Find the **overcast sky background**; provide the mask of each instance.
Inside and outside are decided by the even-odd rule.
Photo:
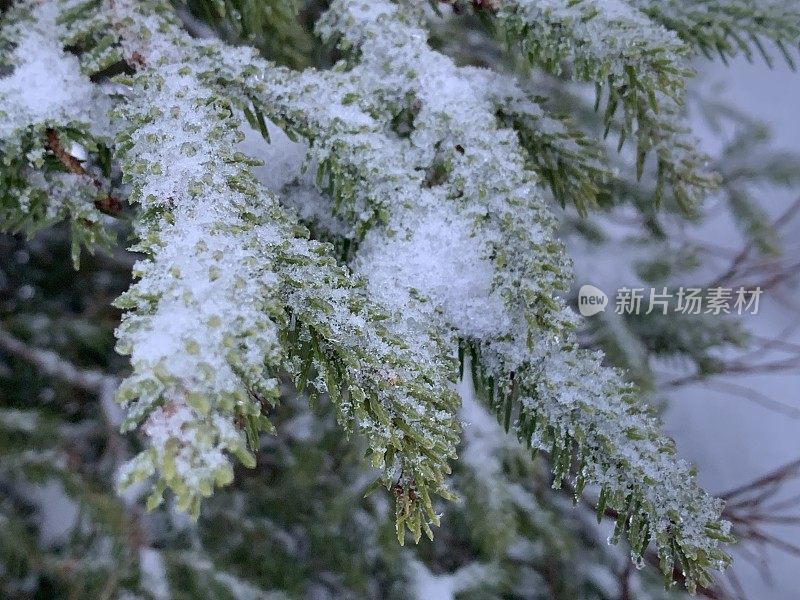
[[[800,421],[768,410],[752,402],[698,385],[673,394],[666,418],[666,431],[677,440],[681,454],[698,464],[701,482],[711,492],[720,493],[753,479],[800,456]],[[727,68],[718,63],[701,63],[698,82],[705,90],[721,84],[720,92],[725,100],[768,124],[772,129],[775,147],[800,153],[800,76],[781,64],[771,71],[762,64],[749,65],[745,60],[736,60]],[[779,551],[769,551],[764,557],[772,573],[772,582],[763,581],[756,568],[739,558],[734,566],[751,600],[797,600],[800,596],[800,559]],[[734,378],[736,383],[755,387],[759,392],[800,409],[800,375],[771,375]],[[785,306],[766,293],[762,298],[761,314],[757,317],[747,316],[746,324],[755,334],[771,336],[799,318],[800,312]],[[736,247],[736,241],[741,239],[729,222],[715,220],[703,231],[704,239],[713,240],[715,244]],[[800,195],[799,188],[790,193],[765,190],[762,205],[770,214],[779,215]],[[786,230],[786,251],[796,253],[800,236],[800,220],[795,219]],[[795,281],[783,287],[780,293],[786,299],[800,301],[800,285]],[[800,527],[780,531],[785,540],[800,540]],[[795,482],[786,492],[800,493],[800,482]],[[714,147],[718,142],[706,136],[704,142]],[[800,344],[800,334],[795,333],[793,341]]]

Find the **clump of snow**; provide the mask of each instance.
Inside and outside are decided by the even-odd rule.
[[[491,290],[494,270],[490,261],[482,254],[479,241],[473,233],[471,221],[453,210],[440,198],[428,193],[428,203],[423,200],[411,210],[403,211],[402,226],[397,217],[392,222],[398,232],[389,237],[379,229],[372,230],[366,237],[360,249],[354,268],[367,277],[371,292],[402,319],[412,318],[408,311],[410,291],[429,300],[435,309],[441,309],[445,319],[464,335],[481,339],[503,334],[509,330],[510,323],[501,298]],[[429,322],[416,322],[413,327],[423,329],[429,326]]]
[[[14,130],[25,125],[49,122],[61,124],[74,121],[97,125],[104,120],[104,114],[108,107],[97,86],[81,73],[78,59],[73,55],[65,53],[56,35],[61,28],[57,21],[59,9],[55,2],[44,2],[33,5],[33,20],[19,23],[17,35],[12,32],[11,37],[17,38],[17,44],[9,58],[13,69],[9,76],[0,77],[0,140],[10,137]]]
[[[422,563],[414,559],[408,561],[408,567],[412,581],[412,594],[418,600],[455,600],[463,593],[482,585],[490,584],[499,577],[491,565],[475,562],[462,567],[451,573],[434,574]]]
[[[142,585],[152,596],[156,600],[167,600],[170,596],[170,589],[166,569],[165,562],[161,552],[151,547],[143,546],[139,550],[139,568],[142,575]]]

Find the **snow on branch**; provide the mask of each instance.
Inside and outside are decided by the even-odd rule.
[[[247,465],[254,464],[259,431],[272,429],[267,413],[279,398],[278,374],[289,371],[300,389],[329,394],[344,430],[365,435],[372,465],[382,471],[378,481],[395,493],[398,539],[410,528],[416,539],[438,521],[430,495],[450,497],[445,480],[458,440],[457,353],[474,368],[473,379],[502,422],[527,446],[548,451],[557,486],[572,473],[577,496],[588,482],[600,487],[599,514],[609,507],[619,515],[615,539],[626,533],[637,562],[653,540],[669,578],[677,561],[690,587],[709,582],[709,570],[727,564],[718,542],[729,540],[720,503],[705,494],[632,388],[596,354],[579,349],[572,332],[579,322],[560,297],[570,286],[572,265],[556,235],[557,222],[539,185],[545,180],[561,200],[575,184],[585,203],[597,193],[586,178],[607,174],[596,145],[549,116],[511,80],[473,68],[463,68],[430,47],[416,4],[383,0],[334,0],[317,27],[325,39],[337,39],[347,58],[328,71],[289,72],[262,60],[253,51],[188,37],[169,4],[160,0],[55,1],[59,18],[37,7],[30,14],[63,61],[62,46],[80,46],[77,68],[91,81],[114,77],[114,149],[131,202],[138,206],[138,249],[148,256],[134,267],[138,280],[117,303],[127,310],[119,330],[119,350],[130,355],[134,371],[118,392],[128,411],[127,427],[140,426],[152,444],[122,471],[122,484],[153,477],[157,483],[148,504],[158,504],[166,487],[176,492],[178,506],[196,515],[201,498],[233,478],[231,454]],[[683,86],[685,49],[680,40],[623,2],[508,1],[498,14],[538,62],[553,69],[568,59],[579,78],[609,84],[609,122],[621,102],[629,134],[635,119],[641,163],[651,149],[659,156],[659,176],[689,204],[708,183],[675,117]],[[329,246],[308,240],[308,232],[251,173],[256,163],[239,151],[244,121],[268,133],[265,117],[310,143],[307,164],[330,199],[329,212],[354,233],[356,249],[349,267],[338,266]],[[74,164],[62,153],[61,166]]]
[[[335,2],[322,23],[322,33],[343,35],[344,45],[356,51],[348,73],[264,74],[252,60],[238,67],[228,59],[228,84],[290,132],[306,136],[311,142],[309,157],[319,164],[318,183],[330,192],[333,213],[365,231],[355,262],[356,269],[366,277],[374,294],[426,325],[438,313],[475,350],[476,374],[509,424],[513,412],[517,431],[523,442],[550,450],[558,480],[567,474],[573,457],[579,457],[578,480],[598,482],[604,490],[602,503],[615,506],[624,517],[618,529],[628,531],[637,558],[652,538],[659,544],[666,573],[677,558],[691,574],[689,581],[707,582],[706,568],[719,566],[727,560],[712,538],[725,538],[726,525],[717,523],[721,506],[696,487],[687,464],[674,460],[672,444],[658,433],[658,426],[615,372],[602,368],[597,356],[576,349],[568,332],[575,318],[562,309],[555,295],[566,286],[569,265],[553,235],[554,222],[536,188],[536,178],[524,169],[524,157],[513,134],[497,125],[493,105],[450,60],[431,51],[413,17],[392,3]],[[680,505],[691,521],[678,526],[672,507]]]
[[[58,7],[53,3],[31,4],[21,3],[7,13],[0,38],[0,48],[9,52],[5,59],[12,72],[0,80],[0,229],[4,231],[32,233],[59,220],[70,217],[73,236],[73,258],[76,263],[81,245],[110,244],[111,240],[103,228],[102,214],[119,212],[119,203],[110,190],[107,151],[111,135],[107,114],[110,104],[108,97],[80,71],[78,60],[64,51],[56,38],[63,28],[58,21]]]
[[[156,475],[156,488],[148,503],[157,504],[167,486],[176,493],[180,507],[196,515],[201,498],[232,479],[230,452],[247,465],[254,464],[259,430],[273,429],[265,413],[278,399],[277,375],[284,369],[294,375],[299,386],[327,392],[338,408],[339,420],[347,431],[360,431],[369,441],[371,463],[384,471],[379,481],[396,493],[398,536],[407,526],[417,538],[438,520],[430,497],[434,493],[450,497],[444,483],[458,438],[457,397],[452,387],[454,361],[433,327],[412,337],[366,294],[363,284],[335,263],[328,246],[306,240],[306,232],[251,175],[252,161],[237,151],[243,117],[224,95],[216,69],[221,54],[249,56],[214,42],[196,42],[183,33],[161,3],[116,2],[97,9],[91,4],[80,7],[95,18],[80,19],[80,23],[103,21],[116,34],[122,55],[137,69],[135,75],[116,79],[129,87],[114,117],[128,126],[116,137],[122,171],[130,188],[130,199],[141,207],[137,228],[141,241],[137,248],[149,256],[133,269],[139,280],[117,303],[128,311],[119,330],[119,350],[130,354],[135,373],[123,383],[118,397],[128,406],[128,428],[140,423],[153,444],[122,471],[122,485]]]
[[[372,2],[367,9],[357,0],[335,1],[320,26],[324,36],[342,36],[342,46],[354,50],[350,73],[362,88],[357,99],[369,114],[380,114],[390,122],[398,109],[411,110],[409,154],[430,168],[440,168],[434,185],[422,185],[404,201],[393,203],[388,223],[390,235],[371,243],[379,234],[368,233],[361,251],[365,272],[392,272],[396,296],[413,289],[430,298],[475,353],[477,375],[508,427],[513,419],[521,441],[550,451],[558,485],[576,458],[579,487],[591,480],[604,488],[602,504],[610,503],[622,514],[617,535],[627,532],[637,558],[652,538],[659,546],[665,572],[671,574],[673,559],[681,561],[691,581],[708,582],[707,567],[718,567],[727,560],[712,538],[725,538],[727,525],[718,523],[721,506],[698,488],[687,464],[673,459],[673,445],[659,433],[658,425],[615,371],[601,367],[599,356],[578,349],[570,331],[575,318],[561,307],[557,296],[569,276],[568,262],[554,236],[552,219],[525,164],[517,139],[498,124],[489,101],[450,60],[429,49],[413,12],[388,2]],[[431,284],[429,264],[448,264],[447,250],[433,246],[425,249],[440,252],[435,260],[418,261],[403,240],[413,240],[424,227],[417,215],[428,213],[428,193],[441,197],[436,206],[447,203],[449,213],[466,218],[472,232],[455,238],[454,216],[440,225],[448,234],[445,248],[457,244],[463,249],[478,246],[480,258],[472,269],[492,268],[491,286],[484,288],[484,305],[473,313],[491,317],[492,324],[468,321],[469,311],[449,312],[449,294]],[[502,318],[493,318],[495,300],[503,300]],[[680,527],[672,507],[681,505]],[[447,273],[457,282],[466,275]],[[364,151],[366,161],[378,154]]]
[[[496,13],[497,20],[505,30],[510,43],[518,43],[531,62],[551,72],[596,84],[598,108],[604,94],[606,99],[604,119],[607,133],[613,127],[619,129],[620,148],[627,138],[635,139],[638,173],[641,178],[647,156],[653,152],[656,156],[659,199],[669,188],[684,211],[690,211],[717,182],[714,176],[706,172],[707,157],[696,150],[696,141],[691,137],[680,113],[686,79],[691,73],[686,64],[689,50],[676,33],[653,21],[625,0],[511,0],[501,3]],[[623,119],[616,123],[615,116],[621,107]]]
[[[542,99],[532,93],[522,89],[513,77],[485,69],[474,69],[464,68],[461,74],[471,79],[475,89],[482,89],[494,106],[498,120],[506,127],[514,129],[518,133],[520,144],[524,147],[528,165],[549,187],[555,199],[563,206],[573,203],[580,214],[586,215],[589,209],[595,206],[614,176],[608,165],[604,150],[598,141],[586,135],[566,119],[551,116],[542,104]]]
[[[769,42],[773,44],[789,66],[795,68],[797,47],[800,43],[800,10],[795,0],[698,0],[691,2],[680,0],[631,0],[631,4],[653,19],[678,34],[683,41],[694,46],[709,58],[717,54],[725,61],[742,53],[750,61],[757,51],[770,67],[774,61]]]

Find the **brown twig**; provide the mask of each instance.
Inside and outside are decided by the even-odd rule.
[[[752,402],[762,407],[767,409],[794,419],[800,419],[800,407],[793,406],[774,399],[756,390],[746,386],[725,381],[721,381],[710,379],[705,379],[699,375],[690,377],[665,384],[670,387],[678,387],[692,383],[696,383],[710,389],[715,389],[720,392],[731,394]]]
[[[754,241],[749,241],[735,257],[727,270],[713,281],[708,287],[719,287],[738,274],[740,269],[750,256],[755,247]],[[788,209],[775,220],[772,227],[777,230],[786,225],[800,210],[800,197],[790,205]]]
[[[751,482],[737,487],[720,494],[720,497],[729,502],[729,503],[746,493],[762,489],[766,486],[777,483],[781,483],[792,477],[800,474],[800,457],[762,476]]]
[[[88,177],[97,189],[101,190],[103,186],[101,181],[89,174],[78,159],[70,154],[63,146],[60,141],[57,133],[54,129],[48,128],[45,133],[46,137],[46,145],[68,172],[83,177]],[[122,211],[122,204],[120,200],[109,194],[94,200],[94,206],[101,212],[111,216],[118,217]]]

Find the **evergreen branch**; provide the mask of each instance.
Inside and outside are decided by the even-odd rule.
[[[134,268],[139,280],[118,302],[128,311],[119,330],[119,350],[131,354],[134,373],[122,385],[119,396],[128,406],[128,428],[141,423],[152,444],[122,471],[123,485],[155,475],[157,481],[148,505],[158,505],[167,486],[176,493],[179,507],[197,515],[201,498],[233,478],[229,454],[253,466],[259,431],[273,429],[263,410],[278,401],[277,373],[286,368],[302,390],[308,382],[331,396],[345,430],[365,433],[373,462],[396,497],[397,535],[402,543],[405,527],[418,539],[437,519],[429,494],[450,496],[443,484],[457,440],[454,349],[456,335],[473,354],[474,376],[504,425],[528,446],[549,450],[557,486],[574,469],[578,491],[589,481],[601,485],[600,513],[608,505],[620,514],[616,538],[626,532],[636,561],[654,539],[667,577],[680,562],[690,587],[709,581],[709,570],[727,564],[717,542],[728,541],[728,524],[719,520],[721,505],[698,488],[687,464],[673,459],[674,447],[617,372],[602,367],[599,355],[577,349],[572,331],[578,322],[559,297],[571,279],[569,261],[555,236],[556,223],[536,185],[518,134],[497,118],[498,97],[483,89],[480,71],[461,68],[428,46],[418,13],[407,5],[375,0],[366,11],[358,0],[335,0],[318,27],[326,39],[339,38],[350,59],[329,73],[289,73],[256,58],[251,51],[188,38],[167,3],[114,0],[102,3],[62,1],[61,40],[81,40],[81,67],[96,81],[113,66],[97,56],[119,56],[126,65],[115,82],[128,87],[112,118],[122,125],[114,145],[132,201],[141,207],[136,229],[148,258]],[[266,133],[265,114],[311,141],[310,158],[319,162],[318,183],[329,191],[333,212],[357,231],[362,243],[352,265],[364,283],[336,265],[327,246],[309,242],[294,218],[252,177],[252,161],[237,151],[243,118]],[[569,150],[546,132],[536,142],[560,157]],[[648,142],[663,140],[650,131]]]
[[[97,396],[104,423],[109,432],[109,445],[115,455],[116,466],[120,466],[123,454],[120,440],[116,439],[116,430],[122,421],[119,407],[114,404],[114,395],[119,383],[118,378],[98,371],[79,367],[52,351],[30,345],[0,327],[0,350],[8,354],[22,359],[36,366],[40,373],[56,378],[69,385]]]
[[[13,72],[0,80],[0,212],[0,230],[30,234],[59,220],[70,218],[73,237],[72,259],[77,266],[81,244],[90,248],[96,244],[110,247],[114,238],[103,228],[101,212],[117,214],[121,208],[108,180],[111,169],[108,147],[111,134],[106,113],[109,107],[108,99],[80,73],[77,59],[66,54],[52,39],[52,31],[57,29],[55,7],[51,5],[33,8],[29,3],[20,3],[5,14],[0,43],[0,48],[9,50],[7,61]],[[87,154],[87,161],[99,172],[93,173],[66,148],[66,142]],[[34,96],[30,96],[31,85],[38,90]]]
[[[342,35],[342,46],[357,51],[351,65],[356,80],[369,82],[361,101],[376,113],[372,98],[396,106],[411,97],[415,103],[410,138],[428,157],[442,150],[447,167],[436,183],[457,213],[460,201],[476,207],[491,199],[482,218],[473,222],[473,236],[497,252],[493,262],[493,292],[504,301],[509,330],[496,320],[491,334],[444,307],[444,315],[475,348],[475,370],[507,429],[516,413],[515,429],[522,442],[550,450],[557,486],[577,458],[579,488],[590,480],[604,487],[604,500],[622,513],[617,534],[627,533],[637,560],[652,537],[657,543],[666,575],[671,578],[673,560],[679,561],[688,574],[689,587],[709,581],[708,569],[722,567],[729,559],[717,546],[717,539],[726,539],[727,524],[719,523],[720,504],[698,488],[687,465],[673,459],[674,446],[659,433],[657,424],[616,372],[602,367],[597,356],[577,349],[570,333],[574,317],[562,309],[556,295],[568,273],[561,248],[553,241],[552,221],[526,173],[516,141],[497,125],[481,89],[464,84],[459,69],[448,59],[430,50],[413,14],[387,2],[373,4],[368,12],[360,11],[356,1],[335,1],[320,26],[324,36]],[[397,253],[397,246],[385,239],[380,245],[388,255]],[[425,196],[417,196],[415,211],[425,211]],[[425,275],[418,270],[407,282],[425,282]],[[404,221],[395,214],[390,220],[393,229]],[[439,304],[448,299],[434,293],[431,298]],[[397,270],[398,260],[383,258]],[[521,230],[535,223],[537,231]],[[373,257],[372,268],[382,263]],[[515,225],[501,217],[507,213]]]
[[[750,62],[757,52],[771,68],[775,59],[762,41],[772,42],[788,65],[794,70],[796,63],[795,51],[800,43],[800,12],[793,0],[737,0],[733,1],[705,0],[686,2],[679,0],[631,0],[632,4],[655,21],[674,31],[687,43],[695,47],[707,57],[711,59],[716,52],[724,62],[742,53]]]
[[[118,382],[115,377],[106,375],[98,371],[80,368],[51,351],[31,346],[0,327],[0,349],[9,354],[16,356],[33,364],[44,374],[57,378],[74,387],[102,397],[112,395]]]
[[[498,21],[505,29],[510,42],[518,42],[530,62],[556,74],[563,74],[565,61],[569,64],[568,74],[576,80],[595,82],[598,108],[605,88],[606,104],[603,118],[607,135],[612,127],[620,129],[620,149],[627,138],[636,139],[637,175],[641,178],[647,154],[655,153],[658,173],[657,202],[671,186],[681,207],[689,211],[700,202],[705,192],[716,187],[716,178],[706,172],[707,157],[695,150],[698,144],[687,136],[688,131],[680,115],[686,77],[692,74],[685,65],[688,50],[677,36],[623,1],[601,2],[594,0],[514,0],[502,4],[496,15]],[[621,107],[623,120],[615,124],[615,116]]]
[[[398,537],[406,526],[418,537],[423,529],[430,535],[429,521],[437,521],[430,494],[449,495],[443,483],[457,441],[456,398],[447,375],[455,370],[434,333],[403,341],[403,330],[387,321],[383,311],[364,294],[360,283],[336,265],[327,246],[305,240],[306,233],[251,176],[252,162],[236,150],[241,127],[214,74],[220,53],[236,53],[219,44],[191,41],[159,2],[134,5],[117,1],[99,14],[119,36],[122,53],[138,71],[115,118],[132,124],[117,137],[123,173],[131,186],[131,200],[140,204],[143,212],[136,228],[143,242],[137,247],[150,257],[134,269],[141,280],[118,301],[128,311],[120,328],[120,350],[131,353],[135,374],[123,383],[119,398],[129,404],[127,427],[142,422],[154,445],[130,463],[122,475],[123,485],[159,472],[156,488],[148,504],[157,505],[166,486],[176,491],[179,506],[196,515],[201,497],[230,480],[232,473],[223,452],[234,452],[245,464],[253,464],[259,429],[273,429],[262,409],[277,400],[277,372],[286,367],[302,389],[312,379],[317,390],[326,391],[339,408],[339,422],[349,431],[361,431],[369,440],[372,465],[385,469],[381,481],[397,495]]]
[[[597,141],[583,133],[568,120],[551,116],[543,106],[543,100],[521,89],[512,78],[484,69],[464,70],[464,75],[470,77],[476,89],[484,89],[489,99],[495,106],[499,123],[516,131],[519,137],[521,146],[525,149],[528,166],[548,185],[554,197],[563,207],[569,202],[573,203],[580,214],[585,216],[589,209],[596,206],[599,198],[608,193],[606,186],[615,177],[607,165],[604,149]]]
[[[187,15],[189,4],[228,41],[255,41],[253,23],[267,24],[272,1],[228,0],[19,0],[0,33],[9,68],[0,73],[0,212],[2,221],[29,231],[65,216],[82,225],[78,210],[98,211],[99,192],[132,199],[142,259],[134,268],[138,281],[117,302],[127,310],[118,332],[120,351],[130,353],[133,370],[118,395],[129,411],[125,429],[139,427],[151,440],[144,452],[122,469],[121,484],[148,478],[155,484],[147,505],[154,508],[171,487],[179,507],[196,516],[202,499],[232,479],[235,460],[261,468],[218,497],[198,529],[187,530],[191,553],[174,544],[147,546],[138,525],[125,555],[99,568],[92,556],[81,561],[78,578],[26,530],[41,516],[16,498],[0,501],[0,519],[12,534],[0,536],[0,559],[33,562],[31,573],[82,595],[159,594],[146,580],[190,594],[260,594],[272,585],[272,572],[239,557],[235,569],[225,557],[284,556],[302,567],[279,584],[284,593],[302,595],[318,583],[338,595],[373,593],[403,577],[394,570],[365,589],[347,579],[388,559],[413,570],[407,580],[422,598],[430,580],[487,596],[528,595],[530,576],[539,574],[552,595],[614,595],[602,581],[618,574],[619,563],[581,513],[567,516],[565,500],[596,484],[596,514],[617,520],[613,541],[627,536],[634,564],[659,563],[667,579],[711,596],[710,571],[729,562],[719,544],[732,541],[721,503],[705,495],[637,391],[599,354],[580,349],[573,330],[581,324],[562,299],[573,277],[544,186],[563,204],[573,201],[580,212],[616,189],[631,195],[647,219],[654,212],[649,186],[613,181],[604,146],[542,108],[540,99],[506,75],[468,67],[430,48],[421,3],[404,0],[334,0],[318,27],[326,41],[337,39],[344,58],[328,71],[295,72],[266,62],[250,49],[228,47]],[[553,72],[583,64],[574,74],[613,90],[604,125],[638,137],[640,175],[649,152],[657,155],[659,194],[669,185],[686,211],[712,182],[679,119],[683,74],[672,73],[686,52],[652,11],[637,12],[631,0],[517,0],[513,6],[547,8],[532,24],[539,62]],[[65,495],[101,515],[81,519],[64,551],[72,553],[93,521],[132,516],[97,479],[96,424],[65,401],[54,419],[45,400],[36,411],[0,410],[0,429],[10,433],[0,486],[16,494],[33,476],[64,482]],[[699,366],[712,349],[736,339],[732,329],[651,319],[645,328],[616,323],[617,343],[642,342],[640,354],[688,352]],[[430,547],[434,565],[455,546],[464,550],[445,574],[431,569],[387,541],[373,517],[386,513],[384,502],[360,497],[382,484],[395,496],[396,534],[402,544],[407,528],[416,540],[438,521],[433,495],[451,498],[450,483],[466,500],[447,509],[453,527]],[[267,177],[287,181],[281,199],[254,178],[257,162],[240,152],[247,124],[269,140],[270,122],[309,143],[306,163]],[[781,181],[791,169],[768,156],[771,168],[736,163],[726,175],[734,211],[759,245],[770,236],[762,215],[748,208],[743,180],[760,173]],[[0,350],[89,391],[92,374],[0,330]],[[458,471],[447,480],[459,438],[456,354],[486,406],[467,395],[459,415],[467,421]],[[286,372],[296,385],[297,402],[325,393],[331,400],[329,418],[288,405],[275,412]],[[446,0],[508,25],[506,7],[495,0]],[[344,253],[313,240],[288,205],[348,246]],[[378,549],[338,579],[341,552],[354,545]],[[27,575],[12,573],[10,588],[0,576],[0,591],[42,588]],[[642,272],[671,272],[684,253],[642,264]],[[42,272],[19,250],[11,280]],[[628,564],[620,580],[622,596],[643,583]],[[364,450],[379,474],[352,475]],[[555,493],[545,492],[551,475],[530,457],[546,451]],[[285,440],[259,436],[287,422]],[[303,556],[314,554],[314,576],[304,573]],[[290,516],[283,513],[287,496],[301,497]],[[642,89],[629,91],[629,62]],[[566,544],[580,543],[580,552],[550,552]],[[121,525],[102,538],[118,540],[128,527]],[[575,565],[594,566],[566,582]],[[184,29],[203,32],[207,41],[194,40]],[[11,390],[12,406],[29,391]],[[365,438],[355,445],[339,430]],[[58,93],[60,81],[76,94]],[[271,156],[286,148],[276,139]]]

